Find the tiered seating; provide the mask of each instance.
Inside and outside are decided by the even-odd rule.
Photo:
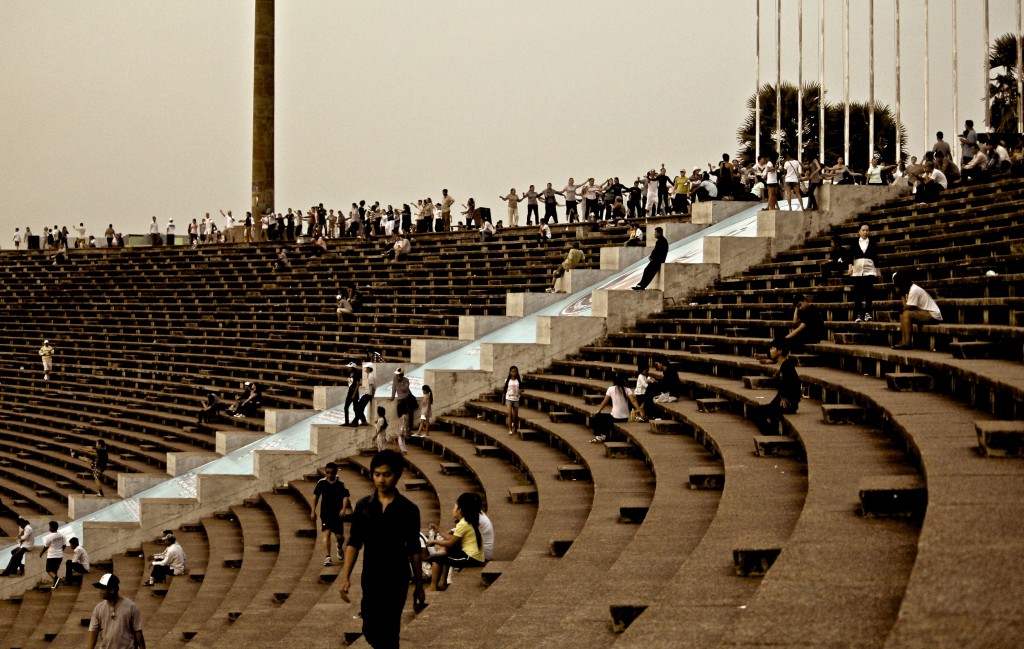
[[[338,383],[345,363],[372,351],[394,360],[407,360],[412,336],[457,337],[460,314],[503,314],[507,290],[543,290],[576,227],[555,227],[555,240],[541,246],[532,230],[509,229],[485,246],[477,242],[475,232],[417,236],[414,253],[402,264],[387,265],[372,244],[339,240],[325,258],[313,259],[303,250],[294,251],[290,270],[270,270],[275,245],[73,251],[73,265],[56,270],[42,252],[0,253],[0,295],[8,306],[1,319],[7,335],[0,344],[0,365],[6,389],[0,400],[0,495],[11,509],[8,529],[16,515],[55,515],[63,511],[69,495],[94,489],[87,465],[66,455],[66,446],[90,446],[97,437],[107,439],[112,454],[106,492],[114,493],[117,472],[164,471],[167,451],[213,451],[217,430],[263,432],[262,418],[223,419],[208,427],[195,424],[200,399],[209,388],[231,400],[244,380],[255,380],[265,387],[264,406],[272,408],[309,408],[314,385]],[[333,298],[341,286],[357,285],[367,298],[364,310],[337,323]],[[624,227],[583,236],[589,268],[599,265],[599,247],[624,236]],[[52,339],[57,349],[54,372],[46,382],[40,372],[37,350],[43,338]]]

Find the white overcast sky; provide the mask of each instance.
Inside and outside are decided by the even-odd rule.
[[[479,204],[499,208],[498,193],[551,181],[560,188],[569,176],[628,177],[665,162],[671,170],[702,165],[738,148],[735,133],[745,114],[745,99],[754,91],[755,0],[516,0],[353,1],[349,0],[277,0],[276,205],[279,210],[319,203],[337,210],[361,199],[398,204],[449,190],[461,202],[473,195]],[[178,222],[222,209],[244,212],[249,204],[254,4],[251,0],[0,0],[0,243],[8,248],[13,227],[85,224],[98,236],[109,222],[123,232],[144,232],[151,215]],[[924,0],[902,0],[902,112],[914,154],[932,142],[924,132]],[[951,78],[952,0],[930,0],[930,129],[954,134]],[[958,2],[959,118],[982,122],[983,73],[982,0]],[[876,99],[893,104],[893,0],[875,0]],[[868,98],[868,0],[851,0],[851,99]],[[834,102],[843,95],[842,1],[826,0],[826,89]],[[797,0],[783,0],[782,78],[797,80]],[[804,0],[804,77],[817,80],[818,1]],[[762,0],[762,83],[775,79],[775,0]],[[1014,29],[1014,1],[991,0],[991,39]]]

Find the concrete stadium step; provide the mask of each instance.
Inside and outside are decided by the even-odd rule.
[[[750,438],[756,429],[740,417],[726,412],[706,413],[699,410],[694,400],[684,400],[660,405],[661,410],[681,422],[722,459],[725,472],[725,484],[712,520],[706,530],[693,541],[695,545],[669,580],[659,589],[616,599],[613,604],[647,608],[622,633],[614,645],[630,647],[647,647],[670,634],[678,647],[712,647],[738,617],[759,588],[759,580],[738,579],[734,574],[733,553],[742,532],[758,530],[762,537],[787,539],[800,515],[806,493],[806,479],[802,463],[786,458],[759,459],[751,457]],[[691,491],[695,494],[715,495],[719,492]]]
[[[978,439],[978,449],[985,457],[1018,457],[1024,454],[1024,422],[1016,421],[976,421],[975,426]]]
[[[586,482],[560,480],[555,468],[570,459],[554,447],[508,435],[504,420],[504,409],[497,404],[474,402],[470,406],[488,409],[497,422],[473,416],[441,417],[440,422],[452,424],[454,432],[465,437],[467,445],[485,441],[503,447],[515,466],[524,471],[538,491],[535,519],[520,550],[513,560],[507,561],[501,576],[482,592],[467,588],[458,579],[452,588],[428,598],[429,607],[402,630],[405,640],[425,644],[461,636],[473,630],[450,624],[453,610],[469,619],[487,619],[492,628],[497,628],[513,616],[564,558],[552,557],[550,549],[552,539],[574,540],[588,519],[592,504],[593,484]],[[522,424],[532,426],[547,419],[545,415],[524,413],[521,408]],[[496,536],[501,538],[501,521],[495,520]]]

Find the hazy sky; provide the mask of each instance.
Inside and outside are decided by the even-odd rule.
[[[472,195],[480,205],[500,207],[499,193],[549,181],[561,188],[569,176],[628,177],[665,162],[671,170],[702,165],[738,148],[735,133],[745,114],[745,100],[754,91],[754,0],[515,1],[463,0],[354,2],[346,0],[277,0],[276,185],[277,209],[321,203],[340,210],[361,199],[399,204],[450,190],[460,203]],[[151,215],[178,222],[222,209],[244,212],[249,204],[254,6],[252,0],[0,0],[0,244],[8,248],[14,227],[85,223],[98,237],[108,222],[123,232],[144,232]],[[923,0],[902,0],[902,114],[915,154],[933,139],[923,133]],[[952,0],[930,0],[930,129],[953,134],[950,48]],[[983,120],[982,0],[959,1],[959,119]],[[876,0],[876,99],[893,104],[893,0]],[[851,99],[868,99],[868,0],[851,0]],[[842,1],[826,0],[826,88],[833,102],[843,95]],[[783,0],[783,79],[797,80],[797,0]],[[804,79],[817,80],[818,1],[804,1]],[[775,79],[775,1],[762,0],[762,83]],[[991,0],[991,39],[1013,30],[1013,0]]]

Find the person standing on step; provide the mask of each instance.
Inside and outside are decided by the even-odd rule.
[[[105,441],[101,439],[97,439],[91,449],[82,448],[80,451],[72,451],[73,458],[80,454],[89,459],[90,465],[90,471],[93,477],[96,487],[96,491],[99,496],[103,496],[103,475],[107,468],[109,461],[109,453]]]
[[[52,370],[53,365],[52,361],[55,351],[54,347],[52,347],[49,340],[44,340],[43,343],[38,352],[42,362],[44,373],[44,380],[49,380],[49,374]]]
[[[499,196],[500,199],[506,201],[508,205],[508,211],[509,227],[518,227],[518,223],[519,213],[518,204],[522,199],[517,193],[514,187],[510,191],[506,196]]]
[[[413,413],[416,409],[418,404],[411,392],[409,379],[405,375],[401,367],[394,372],[391,388],[391,401],[397,400],[396,409],[399,420],[398,434],[401,441],[404,445],[404,439],[408,437],[411,432],[411,425]]]
[[[363,636],[374,649],[397,649],[400,645],[400,629],[402,613],[408,594],[410,579],[414,582],[413,600],[414,610],[419,613],[426,605],[422,570],[411,570],[411,566],[421,567],[422,555],[420,540],[420,513],[418,507],[397,491],[397,485],[406,466],[405,458],[391,450],[379,452],[371,461],[370,470],[375,489],[373,493],[359,500],[355,507],[342,570],[339,577],[340,595],[344,602],[349,602],[350,576],[361,550],[365,549],[361,578],[362,598],[360,608]]]
[[[364,371],[363,376],[359,390],[360,397],[355,409],[355,420],[352,425],[358,427],[362,421],[362,425],[368,425],[368,421],[366,417],[366,407],[371,402],[376,391],[377,385],[376,378],[373,367],[369,366],[364,366]]]
[[[847,274],[852,277],[852,295],[854,303],[854,322],[872,322],[872,303],[874,287],[880,274],[880,270],[876,264],[878,253],[877,245],[870,237],[870,227],[865,223],[860,226],[857,239],[850,248],[850,265]]]
[[[353,419],[356,417],[355,411],[359,398],[359,390],[361,382],[361,371],[356,363],[350,362],[346,367],[349,371],[348,383],[344,411],[344,425],[350,425],[350,417],[349,415],[351,407]]]
[[[518,413],[523,385],[523,381],[517,366],[511,366],[503,388],[503,397],[507,414],[506,421],[509,435],[514,435],[519,429],[519,417]]]
[[[24,557],[33,547],[34,530],[28,520],[20,517],[15,520],[19,528],[19,532],[17,538],[18,545],[12,552],[8,565],[0,575],[4,577],[12,576],[17,573],[23,575],[25,574]]]
[[[131,600],[120,595],[119,590],[120,579],[115,575],[107,573],[93,586],[101,590],[101,600],[93,610],[89,626],[88,649],[99,647],[103,649],[145,649],[146,645],[143,633],[143,623],[139,607]]]
[[[631,289],[633,290],[645,290],[650,283],[658,273],[662,265],[667,260],[668,246],[667,240],[663,235],[663,228],[659,226],[655,228],[655,242],[654,249],[649,257],[649,262],[643,272],[640,282]]]
[[[429,437],[430,426],[432,413],[432,407],[433,397],[431,388],[425,384],[421,388],[422,392],[422,396],[420,404],[420,419],[418,431],[414,436],[421,437]]]
[[[42,542],[42,548],[40,552],[40,557],[46,557],[46,572],[52,582],[51,590],[57,589],[62,581],[59,575],[60,568],[63,561],[63,555],[66,542],[64,535],[58,531],[59,524],[55,521],[49,521],[49,533],[44,536]]]
[[[779,435],[779,419],[781,415],[796,413],[802,396],[800,379],[796,369],[796,361],[789,356],[790,344],[785,338],[777,338],[770,344],[769,359],[763,362],[777,364],[778,392],[771,402],[762,405],[748,406],[747,418],[765,435]]]
[[[319,507],[325,557],[323,566],[332,566],[331,545],[331,535],[335,538],[340,559],[344,559],[344,516],[351,511],[350,494],[344,483],[338,477],[338,465],[332,461],[325,465],[325,477],[319,480],[314,489],[314,501],[311,514],[311,520],[315,523],[317,515],[317,505]]]

